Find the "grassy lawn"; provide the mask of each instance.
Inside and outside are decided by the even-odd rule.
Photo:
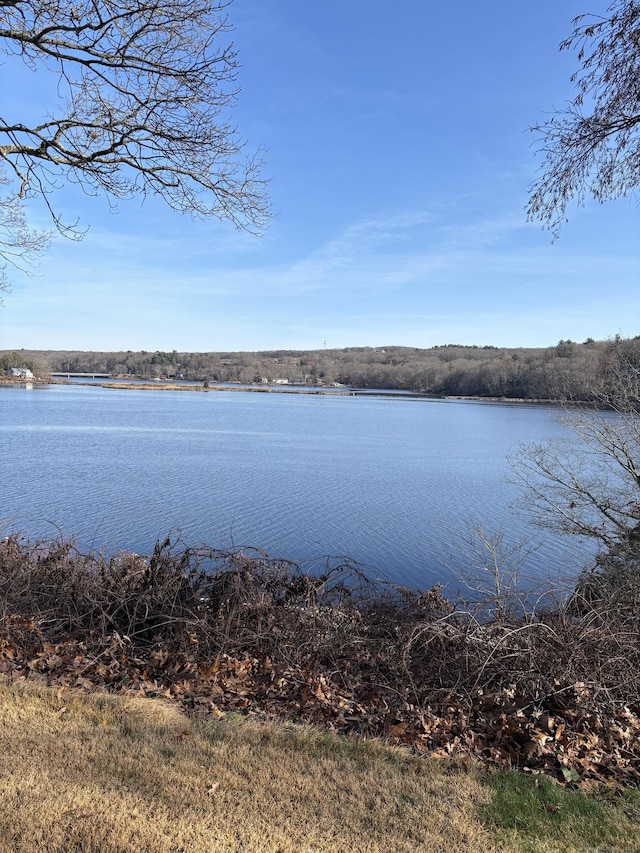
[[[576,851],[591,851],[601,853],[623,853],[640,850],[640,790],[612,791],[601,790],[590,795],[561,787],[548,777],[541,776],[532,778],[519,773],[496,771],[488,774],[487,781],[493,793],[489,804],[480,807],[481,821],[489,829],[494,840],[503,844],[505,849],[530,853],[569,853]]]
[[[314,851],[402,853],[406,851],[537,851],[639,851],[640,797],[637,792],[596,796],[569,791],[543,778],[529,779],[514,773],[490,773],[469,762],[434,762],[372,741],[355,741],[311,728],[228,715],[219,721],[190,719],[163,701],[98,695],[81,696],[3,679],[0,683],[0,850],[15,853],[38,851],[93,851],[103,853],[227,853],[286,853]]]

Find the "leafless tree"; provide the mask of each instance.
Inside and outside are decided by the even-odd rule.
[[[36,72],[45,70],[56,84],[56,102],[39,122],[25,123],[24,116],[0,115],[0,163],[14,189],[0,209],[0,242],[10,256],[15,242],[28,254],[43,246],[27,228],[19,202],[32,196],[43,199],[57,229],[78,234],[74,227],[61,221],[54,208],[51,194],[65,182],[77,183],[86,193],[106,193],[112,202],[133,196],[158,195],[176,212],[230,220],[238,227],[260,232],[270,216],[260,152],[246,157],[243,142],[229,116],[237,95],[237,54],[228,37],[230,28],[226,13],[229,0],[0,0],[0,53]]]
[[[544,157],[540,175],[531,188],[527,211],[529,219],[540,221],[557,236],[562,224],[567,221],[566,208],[571,199],[582,205],[588,195],[601,202],[632,193],[640,183],[640,12],[639,0],[614,0],[604,16],[582,15],[574,20],[574,31],[560,46],[561,50],[576,50],[580,68],[572,77],[578,92],[566,108],[555,111],[550,119],[533,127],[539,142],[539,151]]]
[[[9,178],[0,172],[0,257],[5,263],[0,268],[0,292],[6,292],[9,288],[6,266],[8,263],[29,273],[36,261],[37,255],[49,245],[50,231],[34,229],[28,226],[21,200],[16,193],[11,191]]]
[[[478,523],[471,521],[462,539],[462,552],[469,562],[469,568],[461,570],[452,567],[455,574],[472,594],[473,608],[479,608],[485,619],[487,615],[498,622],[504,621],[507,616],[527,614],[528,603],[524,583],[526,579],[524,571],[529,558],[541,545],[528,538],[520,537],[509,543],[503,531],[488,532]]]
[[[640,337],[629,341],[616,341],[611,346],[599,380],[594,386],[593,407],[566,405],[562,419],[573,431],[573,438],[526,446],[510,460],[514,480],[524,486],[523,505],[546,527],[596,540],[607,553],[640,542]]]

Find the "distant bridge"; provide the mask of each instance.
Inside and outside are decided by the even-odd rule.
[[[50,377],[67,378],[82,378],[107,379],[111,378],[111,374],[107,373],[72,372],[51,372]]]

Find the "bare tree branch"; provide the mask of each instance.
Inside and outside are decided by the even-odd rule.
[[[594,388],[594,404],[600,408],[567,407],[562,418],[574,433],[574,441],[565,440],[525,446],[511,459],[512,479],[525,488],[521,504],[542,526],[595,539],[608,550],[623,547],[640,535],[640,347],[636,339],[611,344],[601,381]]]
[[[56,77],[60,106],[38,123],[26,124],[20,117],[0,116],[0,162],[18,186],[15,198],[43,197],[57,229],[67,228],[54,213],[49,197],[64,182],[76,183],[89,193],[105,192],[112,200],[147,194],[160,196],[173,210],[196,217],[227,219],[244,229],[260,233],[270,217],[261,153],[245,156],[244,144],[229,116],[237,95],[237,54],[228,37],[227,2],[215,0],[0,0],[0,51],[35,70],[43,68]]]
[[[531,185],[527,213],[529,219],[540,221],[557,236],[563,223],[567,221],[566,207],[573,200],[582,206],[588,195],[601,202],[631,194],[640,184],[640,43],[640,2],[636,0],[615,0],[604,17],[582,15],[574,20],[574,32],[560,46],[561,50],[576,50],[580,68],[571,78],[577,89],[576,95],[566,108],[555,112],[550,119],[531,128],[538,140],[538,151],[544,158],[539,178]]]
[[[28,227],[22,201],[18,194],[9,189],[0,195],[0,292],[9,292],[9,283],[6,269],[8,265],[15,267],[29,274],[36,265],[38,255],[48,247],[52,233],[44,229],[34,229]],[[11,184],[9,179],[0,172],[0,192]]]

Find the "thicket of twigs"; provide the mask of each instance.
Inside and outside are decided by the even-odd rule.
[[[16,535],[0,540],[0,673],[86,689],[127,690],[170,697],[192,711],[218,716],[230,709],[307,720],[358,735],[386,737],[425,753],[441,755],[465,750],[489,762],[554,773],[561,780],[580,785],[615,782],[637,784],[640,779],[640,561],[612,559],[582,580],[569,603],[518,611],[503,600],[490,619],[469,607],[447,601],[437,587],[422,593],[370,581],[356,565],[344,560],[307,573],[294,563],[271,559],[259,552],[223,552],[169,540],[157,544],[152,555],[83,553],[67,539],[32,543]]]

